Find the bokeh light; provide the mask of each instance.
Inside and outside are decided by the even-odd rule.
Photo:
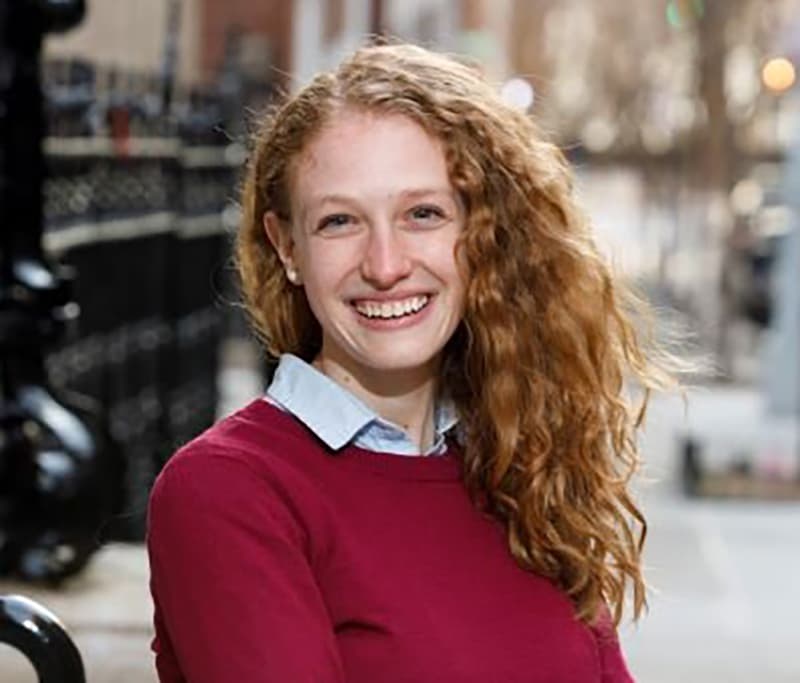
[[[762,69],[762,80],[765,86],[770,90],[777,93],[784,92],[793,86],[796,80],[796,71],[794,66],[791,61],[783,57],[777,57],[769,60],[765,63]]]
[[[500,93],[503,100],[510,105],[521,110],[526,111],[533,105],[535,97],[534,89],[528,81],[519,77],[513,77],[508,80],[502,85]]]
[[[735,214],[744,216],[753,214],[760,208],[763,203],[764,197],[764,192],[762,187],[759,182],[751,178],[745,178],[736,183],[730,195],[730,199],[731,207]]]

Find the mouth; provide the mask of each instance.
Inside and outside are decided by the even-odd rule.
[[[396,301],[355,300],[350,303],[360,316],[370,320],[395,320],[413,317],[423,311],[429,304],[434,296],[430,294],[423,294]]]

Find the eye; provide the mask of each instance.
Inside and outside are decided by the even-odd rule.
[[[321,219],[318,224],[317,229],[321,230],[329,228],[336,228],[345,227],[351,224],[354,219],[350,216],[346,214],[332,214]]]
[[[408,215],[413,221],[429,225],[432,224],[437,224],[446,218],[445,212],[439,207],[431,205],[421,205],[410,210]]]

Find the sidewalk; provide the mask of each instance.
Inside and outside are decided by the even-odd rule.
[[[148,573],[146,556],[143,547],[138,545],[109,545],[94,555],[85,571],[67,581],[62,590],[49,590],[6,580],[0,581],[0,594],[22,594],[44,605],[61,620],[76,643],[83,658],[88,683],[154,683],[156,679],[149,647],[152,636],[151,608],[147,584]],[[5,645],[0,645],[0,682],[5,683],[34,683],[38,680],[32,667],[23,656]]]
[[[640,495],[650,525],[645,552],[646,576],[651,587],[649,612],[637,626],[626,625],[620,633],[631,669],[640,683],[795,683],[800,680],[800,627],[797,620],[800,592],[797,574],[800,563],[800,502],[776,502],[724,500],[688,500],[679,493],[678,476],[679,437],[688,432],[703,439],[709,465],[720,466],[733,457],[764,453],[771,434],[759,394],[746,388],[706,388],[690,393],[688,419],[683,418],[683,407],[679,399],[656,399],[650,414],[642,451],[648,462],[644,472],[647,483],[639,483]],[[793,457],[793,450],[776,454],[767,457]],[[782,437],[783,446],[792,444]]]

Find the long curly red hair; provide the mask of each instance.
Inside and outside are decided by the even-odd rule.
[[[467,222],[456,252],[467,284],[464,319],[446,347],[441,381],[457,404],[464,431],[464,481],[475,501],[505,525],[510,551],[521,566],[551,579],[573,599],[578,616],[589,623],[607,606],[619,623],[628,589],[632,589],[633,613],[637,618],[647,601],[640,560],[647,523],[629,491],[629,482],[639,463],[636,438],[651,390],[675,386],[667,358],[640,322],[649,310],[613,273],[595,246],[590,225],[575,202],[570,171],[560,151],[543,137],[530,117],[506,105],[477,69],[453,59],[409,44],[362,47],[333,72],[325,73],[264,116],[252,150],[242,194],[243,221],[237,237],[236,257],[246,308],[270,355],[290,352],[310,361],[320,349],[321,332],[301,289],[288,284],[279,260],[264,234],[262,219],[266,211],[289,216],[289,180],[293,162],[334,112],[346,107],[408,116],[444,143],[450,176],[467,209]],[[628,387],[642,388],[639,401],[631,397]]]

